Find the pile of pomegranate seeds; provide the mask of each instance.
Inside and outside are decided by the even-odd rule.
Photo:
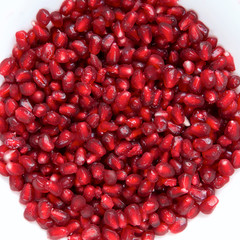
[[[20,203],[27,205],[23,216],[30,221],[36,221],[43,229],[47,229],[50,240],[66,237],[70,240],[130,240],[134,239],[153,240],[155,235],[163,235],[170,231],[177,234],[186,228],[188,219],[192,219],[200,213],[211,214],[218,202],[214,192],[225,185],[236,168],[240,168],[240,99],[236,89],[240,84],[240,77],[230,74],[235,68],[232,56],[217,44],[217,39],[208,35],[209,30],[198,18],[195,12],[186,10],[177,4],[177,0],[65,0],[59,10],[51,13],[44,9],[40,9],[30,32],[20,31],[16,33],[17,44],[13,49],[11,57],[4,60],[0,65],[0,73],[6,79],[0,89],[0,130],[2,144],[0,148],[0,173],[9,178],[11,190],[20,192]]]

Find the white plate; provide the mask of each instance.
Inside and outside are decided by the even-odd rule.
[[[236,240],[240,239],[239,235],[240,195],[240,175],[238,171],[231,179],[230,183],[217,193],[220,203],[212,215],[206,216],[199,216],[190,222],[186,230],[180,234],[174,235],[169,234],[163,237],[155,239],[168,240],[182,240],[223,239]],[[240,0],[181,0],[180,3],[188,9],[193,9],[198,13],[201,20],[210,28],[213,35],[217,36],[221,45],[231,52],[235,59],[237,70],[240,74]],[[32,0],[1,0],[0,11],[0,60],[9,56],[14,43],[14,38],[15,32],[22,29],[27,30],[31,27],[31,22],[40,8],[46,8],[51,11],[58,9],[62,1],[60,0],[40,0],[36,1]],[[1,195],[0,202],[0,240],[43,240],[47,239],[46,232],[42,230],[35,224],[27,222],[23,217],[23,212],[24,208],[18,202],[18,194],[14,193],[9,189],[8,180],[0,176],[0,191]]]

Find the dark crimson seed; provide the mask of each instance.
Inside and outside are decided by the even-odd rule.
[[[200,206],[200,211],[205,214],[209,214],[212,213],[218,203],[218,200],[216,196],[213,195],[209,197],[205,200],[204,200]]]
[[[39,24],[44,27],[50,22],[50,16],[49,12],[45,9],[40,9],[37,14],[36,18]]]

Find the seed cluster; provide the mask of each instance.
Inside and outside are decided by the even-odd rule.
[[[16,33],[16,43],[11,56],[0,63],[0,73],[6,79],[0,89],[0,130],[2,144],[0,148],[0,174],[9,178],[11,190],[20,192],[20,202],[26,205],[24,216],[28,221],[36,221],[43,229],[47,229],[50,240],[66,237],[70,240],[130,240],[134,239],[153,240],[155,235],[163,235],[170,231],[177,234],[186,228],[188,219],[192,219],[200,212],[210,214],[219,202],[214,192],[225,185],[236,168],[240,168],[240,99],[236,89],[240,84],[240,77],[232,74],[235,68],[232,56],[217,44],[217,39],[208,36],[209,30],[198,18],[194,11],[187,11],[174,0],[65,0],[59,10],[51,13],[44,9],[39,10],[32,28],[29,32],[21,31]]]

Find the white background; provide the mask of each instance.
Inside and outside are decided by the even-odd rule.
[[[200,215],[190,222],[186,230],[180,234],[174,235],[169,234],[163,237],[156,239],[169,240],[203,240],[218,239],[240,240],[239,234],[240,198],[240,173],[238,170],[227,186],[217,192],[217,195],[220,200],[219,204],[212,215],[206,216]],[[240,71],[240,0],[180,0],[180,3],[188,9],[193,9],[198,13],[201,20],[211,29],[211,33],[219,38],[219,42],[234,56],[238,74]],[[31,27],[31,22],[40,8],[46,8],[51,11],[58,9],[62,1],[58,0],[1,0],[0,9],[0,62],[3,58],[8,57],[14,43],[14,38],[15,32],[22,29],[27,30]],[[14,193],[9,189],[8,180],[0,175],[0,240],[47,240],[46,232],[42,230],[35,224],[27,222],[23,217],[24,208],[18,202],[18,194]]]

